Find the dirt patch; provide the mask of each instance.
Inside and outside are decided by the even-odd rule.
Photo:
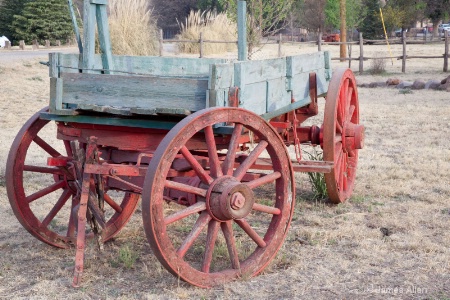
[[[338,299],[447,299],[450,295],[450,146],[450,98],[448,92],[421,90],[405,94],[393,89],[359,89],[362,124],[366,125],[366,148],[361,152],[354,195],[347,203],[336,205],[312,200],[306,173],[297,175],[297,200],[294,219],[286,241],[273,263],[258,277],[244,279],[208,290],[196,288],[179,281],[163,268],[152,253],[143,232],[140,210],[136,212],[131,221],[113,242],[106,244],[103,252],[97,252],[94,244],[89,245],[86,255],[86,270],[81,289],[73,289],[70,285],[75,251],[55,249],[36,240],[23,229],[13,214],[7,198],[4,175],[9,148],[16,134],[28,118],[48,103],[49,93],[48,68],[39,64],[40,59],[6,62],[0,66],[0,83],[2,90],[0,105],[1,146],[0,152],[0,299],[60,298],[62,294],[71,299],[172,299],[205,298],[264,299],[269,298]],[[401,64],[387,65],[387,74],[379,76],[358,75],[357,79],[362,82],[385,81],[390,77],[398,77],[404,80],[445,78],[442,68],[442,60],[412,61],[407,75],[400,74]],[[442,53],[441,46],[415,45],[420,53]],[[129,266],[120,259],[123,248],[137,256]],[[371,46],[374,52],[387,51],[383,46]],[[314,51],[314,47],[306,46],[301,52]],[[327,46],[336,54],[339,46]],[[333,66],[345,66],[345,63],[333,62]],[[313,121],[317,124],[321,122],[320,117]]]

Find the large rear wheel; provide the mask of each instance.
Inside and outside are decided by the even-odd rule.
[[[145,180],[142,197],[143,221],[146,234],[154,253],[163,265],[174,275],[192,284],[202,287],[208,287],[242,277],[246,278],[257,275],[268,265],[280,248],[286,235],[293,213],[295,197],[294,178],[291,163],[284,144],[276,131],[264,119],[246,110],[235,108],[210,108],[198,112],[184,119],[173,128],[162,141],[150,163]],[[177,177],[176,169],[185,164],[184,174],[191,174],[191,178]],[[228,125],[218,130],[216,125]]]

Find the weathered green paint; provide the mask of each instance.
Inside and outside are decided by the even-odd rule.
[[[175,77],[209,77],[211,64],[220,64],[225,62],[225,59],[189,58],[164,57],[130,56],[120,56],[114,55],[112,58],[112,65],[115,67],[110,70],[115,74],[120,75],[149,75]],[[79,63],[79,56],[76,54],[60,54],[59,64],[61,72],[70,73],[78,73]],[[92,64],[92,69],[97,70],[95,73],[100,73],[103,69],[102,60],[100,55],[95,55]]]
[[[105,69],[104,74],[110,74],[109,70],[114,69],[112,57],[112,48],[110,38],[109,26],[108,22],[107,11],[107,6],[106,8],[107,1],[101,1],[97,0],[97,2],[105,2],[103,5],[96,5],[97,26],[98,30],[99,43],[100,45],[103,69]],[[97,3],[95,4],[101,4]]]
[[[247,60],[247,54],[248,50],[247,41],[247,23],[246,25],[247,17],[247,12],[246,1],[241,1],[239,0],[238,3],[238,55],[238,59],[239,61],[243,61]]]
[[[163,77],[107,75],[94,74],[62,73],[63,84],[62,93],[63,104],[75,104],[80,108],[88,109],[89,105],[110,107],[113,108],[109,112],[113,113],[114,109],[128,109],[132,108],[155,109],[177,109],[182,108],[189,111],[197,111],[206,108],[206,92],[208,84],[207,79],[203,80],[187,78],[167,78]]]
[[[79,49],[79,53],[83,53],[83,48],[82,44],[81,37],[76,16],[73,7],[73,2],[72,0],[68,0],[68,4],[71,17],[74,31],[77,40],[77,44]]]
[[[83,16],[83,37],[84,35],[83,42],[84,40],[83,53],[82,67],[85,73],[92,73],[92,71],[87,71],[94,68],[95,41],[95,29],[96,13],[96,9],[95,4],[91,4],[90,1],[84,1],[83,10],[84,15]]]
[[[84,115],[72,116],[63,116],[55,114],[47,113],[41,113],[41,118],[47,120],[51,120],[59,122],[68,122],[87,124],[95,124],[102,125],[119,126],[154,129],[165,129],[169,130],[173,128],[178,122],[170,122],[158,120],[133,119],[127,118],[120,118],[108,116],[109,117],[99,116]]]

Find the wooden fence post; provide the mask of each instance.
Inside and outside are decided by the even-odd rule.
[[[60,47],[61,45],[61,41],[60,40],[56,40],[56,46]]]
[[[50,48],[50,40],[45,40],[45,46],[46,48]]]
[[[281,57],[282,55],[282,35],[280,32],[279,36],[278,45],[278,57]]]
[[[32,42],[32,46],[33,50],[35,50],[39,49],[39,44],[37,40],[33,40]]]
[[[203,34],[204,33],[200,32],[200,37],[199,42],[200,52],[199,50],[200,54],[200,58],[203,58],[203,49],[204,43],[203,38]]]
[[[351,68],[352,58],[352,44],[348,44],[348,51],[349,57],[348,55],[349,61],[349,68]]]
[[[318,41],[318,50],[319,52],[323,50],[321,50],[322,42],[322,32],[319,32]]]
[[[402,34],[403,49],[402,66],[402,72],[405,73],[406,71],[406,33],[404,30]]]
[[[364,70],[363,63],[364,65],[364,59],[363,42],[363,35],[360,31],[359,35],[360,49],[359,66],[359,73],[362,74]]]
[[[24,40],[20,40],[19,45],[19,49],[21,50],[25,50],[25,41]]]
[[[11,49],[11,42],[10,41],[6,41],[5,44],[5,49]]]
[[[162,58],[163,54],[163,29],[160,29],[159,40],[159,56],[161,56]]]
[[[449,49],[449,31],[444,31],[445,45],[444,61],[444,65],[443,70],[444,72],[448,72],[448,67]]]

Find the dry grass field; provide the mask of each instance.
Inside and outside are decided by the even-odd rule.
[[[185,284],[167,272],[155,258],[145,238],[139,209],[128,224],[114,241],[106,244],[104,252],[97,252],[95,245],[90,244],[86,252],[86,268],[81,289],[71,288],[71,281],[75,250],[59,250],[42,243],[33,237],[19,224],[10,207],[5,188],[5,167],[10,145],[20,128],[30,116],[47,104],[49,97],[48,68],[38,63],[46,57],[35,59],[3,59],[0,53],[0,259],[0,299],[170,299],[442,299],[450,299],[450,93],[424,90],[407,93],[388,88],[359,89],[361,120],[366,126],[365,149],[361,151],[354,194],[348,202],[336,206],[324,201],[314,201],[306,174],[297,175],[297,195],[294,219],[285,243],[272,264],[258,277],[244,279],[207,290]],[[359,82],[384,81],[391,76],[405,80],[422,79],[444,79],[448,74],[442,73],[442,60],[414,60],[407,63],[407,74],[401,74],[401,61],[388,62],[384,75],[356,74]],[[411,45],[409,49],[418,55],[443,54],[443,45]],[[315,51],[315,46],[290,47],[283,50],[287,54]],[[377,53],[388,54],[385,46],[367,46],[367,56]],[[122,251],[127,251],[133,259],[129,265],[120,259]],[[336,58],[338,46],[324,46]],[[398,46],[393,46],[394,56],[401,50]],[[333,67],[347,65],[333,61]],[[320,118],[315,118],[314,123],[321,123]],[[351,67],[357,71],[357,62]]]

